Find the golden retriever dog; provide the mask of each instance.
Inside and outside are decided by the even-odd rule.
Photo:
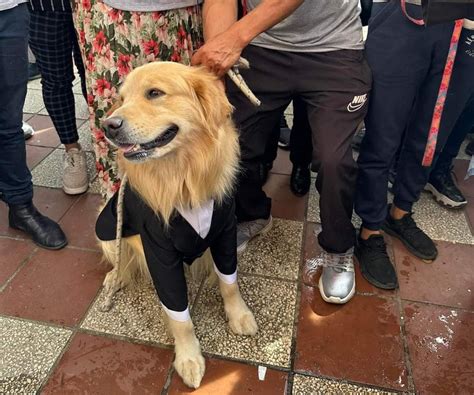
[[[257,325],[253,315],[241,296],[236,278],[236,225],[232,192],[238,168],[239,154],[238,136],[231,119],[231,107],[215,76],[202,68],[195,68],[169,62],[156,62],[139,67],[128,76],[120,90],[120,103],[103,123],[107,139],[118,148],[118,164],[120,172],[128,177],[123,200],[123,232],[120,262],[107,274],[104,284],[107,302],[103,309],[109,309],[112,295],[124,286],[140,286],[136,278],[149,277],[153,281],[164,310],[175,345],[174,367],[186,385],[195,388],[199,386],[205,371],[205,364],[187,307],[187,296],[183,265],[197,259],[192,266],[203,264],[206,259],[217,275],[230,330],[239,335],[254,335],[257,331]],[[115,238],[117,194],[105,206],[98,218],[96,230],[105,258],[114,265],[117,252]]]

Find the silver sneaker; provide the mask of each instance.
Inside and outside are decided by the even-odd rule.
[[[258,235],[267,233],[271,229],[272,225],[272,215],[267,219],[259,219],[257,220],[239,223],[237,226],[237,253],[241,253],[246,249],[249,242],[251,240]]]
[[[84,151],[74,148],[64,153],[63,164],[63,189],[66,194],[74,195],[83,193],[88,190],[89,183],[87,169],[86,155]]]
[[[306,276],[311,278],[311,274],[316,272],[320,266],[323,268],[321,276],[319,279],[319,288],[322,299],[329,303],[343,304],[348,302],[353,296],[355,292],[355,276],[353,258],[353,247],[345,253],[341,254],[331,254],[324,251],[316,258],[308,260],[306,264]]]

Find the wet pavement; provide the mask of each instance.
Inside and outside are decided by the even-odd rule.
[[[411,256],[397,240],[387,239],[400,281],[400,289],[393,292],[379,290],[367,283],[356,268],[357,295],[345,306],[330,305],[321,300],[317,286],[303,284],[301,268],[304,261],[320,251],[314,234],[319,230],[318,196],[314,188],[303,198],[294,197],[288,187],[291,168],[287,152],[280,151],[265,189],[273,199],[274,226],[271,232],[252,243],[240,259],[240,280],[243,296],[255,313],[259,328],[258,336],[250,339],[233,335],[226,325],[221,299],[216,290],[202,283],[190,286],[193,318],[206,360],[206,375],[197,394],[280,394],[394,392],[433,394],[474,393],[474,269],[474,179],[463,181],[468,162],[462,155],[456,160],[455,171],[461,188],[470,202],[464,210],[450,211],[439,206],[425,193],[415,207],[417,222],[436,240],[440,253],[436,261],[428,264]],[[81,196],[69,197],[60,190],[62,148],[42,102],[39,81],[30,82],[24,117],[38,132],[27,144],[27,154],[35,185],[35,202],[42,212],[60,222],[69,239],[68,248],[56,252],[39,249],[20,232],[8,228],[6,207],[0,207],[0,393],[90,394],[177,394],[194,392],[184,386],[172,367],[172,340],[166,332],[159,305],[152,288],[120,292],[110,313],[100,313],[101,283],[109,267],[103,264],[94,237],[94,221],[101,199],[93,176],[89,192]],[[78,125],[83,146],[90,151],[85,103],[76,84]],[[93,152],[89,156],[91,177],[93,173]]]

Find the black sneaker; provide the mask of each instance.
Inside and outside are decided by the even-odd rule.
[[[398,287],[398,283],[396,273],[394,268],[387,253],[386,245],[382,235],[372,235],[366,240],[358,238],[355,250],[355,255],[358,260],[362,275],[367,281],[378,288],[391,290]]]
[[[421,259],[431,261],[437,257],[438,253],[436,246],[432,240],[417,226],[412,216],[412,213],[407,213],[402,219],[398,220],[393,219],[389,214],[385,222],[382,227],[383,230],[390,235],[399,239],[412,254]]]
[[[451,171],[448,170],[448,172],[444,174],[436,174],[432,173],[428,183],[424,189],[432,194],[438,202],[445,206],[452,208],[459,208],[467,205],[467,200],[463,195],[454,182]]]

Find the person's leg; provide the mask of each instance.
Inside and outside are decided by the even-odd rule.
[[[293,113],[294,111],[293,125],[290,137],[290,160],[293,165],[290,181],[290,188],[295,195],[299,196],[303,196],[307,194],[309,190],[311,181],[311,176],[309,168],[312,158],[311,126],[309,124],[305,103],[299,98],[295,97],[293,101]]]
[[[402,140],[404,132],[412,111],[419,87],[429,70],[431,54],[436,37],[437,28],[418,27],[405,18],[397,1],[386,4],[369,27],[369,33],[366,45],[367,56],[373,73],[373,85],[368,114],[365,121],[366,134],[363,140],[358,161],[359,173],[355,203],[355,209],[363,223],[356,251],[363,276],[375,286],[393,290],[397,285],[396,273],[386,251],[386,246],[380,230],[387,216],[387,188],[389,171]],[[393,36],[393,31],[397,31],[397,37]]]
[[[300,57],[297,68],[300,83],[298,91],[307,106],[308,119],[312,132],[313,160],[312,167],[317,172],[316,187],[320,195],[321,231],[318,236],[319,243],[324,251],[320,259],[323,268],[323,272],[319,282],[319,289],[324,300],[333,303],[345,303],[353,296],[355,289],[355,280],[353,262],[353,249],[355,241],[355,231],[351,221],[352,217],[357,168],[353,158],[351,145],[352,137],[367,111],[367,104],[371,81],[371,73],[362,51],[337,51],[319,54],[306,54]],[[306,277],[314,271],[310,264],[306,269]]]
[[[2,153],[0,157],[0,199],[6,202],[9,207],[9,225],[30,235],[39,246],[51,249],[59,249],[68,244],[64,234],[57,224],[37,211],[32,202],[33,194],[31,175],[26,163],[26,152],[22,124],[22,112],[27,89],[28,69],[27,44],[29,15],[26,4],[22,4],[12,9],[0,12],[0,140],[2,147]]]
[[[240,133],[241,161],[242,169],[236,190],[236,213],[239,224],[237,236],[239,252],[243,251],[251,239],[260,233],[267,231],[271,225],[271,199],[267,197],[262,188],[262,180],[260,174],[260,167],[265,161],[266,150],[270,141],[277,141],[281,114],[290,101],[291,88],[285,78],[281,78],[286,72],[291,63],[291,58],[289,54],[257,47],[250,45],[244,51],[243,55],[253,65],[251,71],[242,71],[242,76],[250,88],[263,103],[260,107],[254,107],[235,85],[228,79],[226,85],[230,102],[235,107],[234,120]]]
[[[24,138],[22,130],[22,112],[27,90],[28,66],[27,50],[28,22],[28,12],[25,4],[0,13],[0,136],[2,144],[2,153],[0,157],[0,190],[2,199],[9,204],[22,204],[32,200],[33,194],[31,175],[26,164],[26,152]]]
[[[452,165],[453,161],[458,154],[462,143],[470,131],[474,124],[474,93],[470,99],[464,110],[458,119],[451,133],[430,174],[428,183],[425,187],[426,190],[433,194],[436,200],[447,207],[458,208],[466,205],[467,201],[455,183],[452,174]]]
[[[53,12],[31,11],[30,20],[30,35],[29,42],[36,59],[42,78],[42,89],[45,106],[52,120],[61,142],[65,146],[64,167],[62,178],[64,192],[68,194],[82,194],[88,189],[88,178],[85,152],[81,150],[75,116],[75,101],[72,86],[74,75],[72,58],[73,42],[75,35],[71,13],[57,11]]]
[[[79,75],[81,87],[81,91],[86,101],[87,101],[87,90],[86,83],[85,70],[83,61],[80,48],[76,31],[74,25],[71,20],[70,27],[71,31],[70,35],[73,42],[73,55],[74,63],[77,69]]]

